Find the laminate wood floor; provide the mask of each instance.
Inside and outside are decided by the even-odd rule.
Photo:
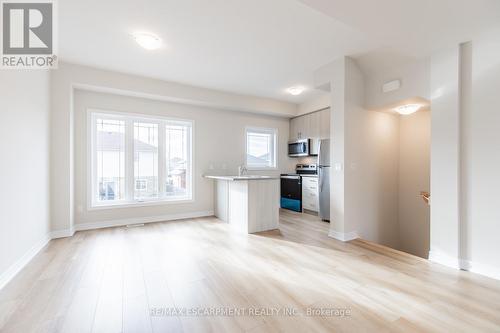
[[[17,277],[0,292],[0,332],[7,332],[335,332],[500,332],[500,282],[467,272],[452,270],[407,254],[359,240],[343,243],[327,237],[328,224],[314,217],[282,211],[280,230],[253,235],[232,233],[228,226],[215,218],[202,218],[151,224],[137,228],[113,228],[75,233],[74,237],[51,241]]]

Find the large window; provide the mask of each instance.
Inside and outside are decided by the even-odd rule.
[[[90,175],[89,198],[92,207],[135,204],[146,202],[154,202],[188,200],[192,200],[192,125],[190,121],[132,116],[112,113],[90,112],[89,150],[90,154]]]
[[[277,167],[276,158],[276,129],[256,128],[246,128],[246,164],[248,169],[273,169]]]

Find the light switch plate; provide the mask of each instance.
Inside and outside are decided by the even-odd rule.
[[[335,170],[338,171],[342,171],[342,163],[335,163]]]

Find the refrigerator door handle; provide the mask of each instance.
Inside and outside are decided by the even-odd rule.
[[[322,154],[321,152],[322,142],[323,141],[319,140],[318,147],[318,161],[319,163],[317,164],[320,164]]]
[[[323,179],[321,171],[322,171],[322,167],[320,165],[318,168],[319,187],[319,192],[321,193],[323,190]]]

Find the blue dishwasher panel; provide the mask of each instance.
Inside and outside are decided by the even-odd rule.
[[[281,197],[281,208],[292,210],[297,212],[301,212],[301,200],[291,199],[283,197]]]

